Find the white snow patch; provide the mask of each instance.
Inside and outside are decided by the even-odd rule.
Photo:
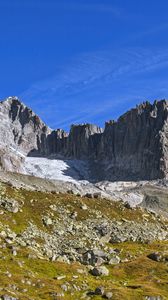
[[[89,193],[101,192],[104,197],[108,199],[112,199],[116,201],[120,200],[129,202],[131,206],[135,207],[140,204],[143,200],[144,196],[139,187],[146,183],[144,182],[113,182],[105,181],[99,182],[94,184],[89,182],[89,170],[88,165],[86,161],[65,159],[66,160],[57,159],[53,159],[38,157],[26,157],[24,164],[24,172],[25,174],[52,180],[56,180],[63,183],[69,183],[73,184],[73,189],[78,192],[82,194]]]
[[[88,164],[83,161],[75,160],[67,160],[53,159],[34,157],[26,157],[24,165],[25,174],[32,175],[38,177],[49,179],[57,180],[67,182],[73,182],[79,185],[79,181],[83,183],[88,182],[84,180],[88,177],[88,170],[87,165]]]

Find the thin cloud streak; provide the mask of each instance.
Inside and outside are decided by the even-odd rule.
[[[121,100],[120,105],[132,98],[129,86],[131,78],[135,81],[135,89],[138,84],[138,77],[145,73],[146,75],[159,70],[168,66],[168,51],[163,51],[159,50],[155,51],[151,51],[139,48],[129,49],[125,51],[121,51],[117,53],[113,51],[102,51],[94,53],[87,53],[80,56],[72,61],[61,70],[59,74],[42,82],[38,82],[20,95],[21,98],[28,103],[32,103],[35,108],[41,106],[38,111],[42,110],[44,111],[43,115],[45,118],[46,112],[43,107],[48,107],[47,112],[52,114],[50,120],[56,116],[58,122],[52,121],[50,122],[56,126],[60,126],[67,127],[71,122],[75,123],[87,118],[88,119],[95,119],[95,117],[111,110],[119,103],[122,94],[124,99],[124,93],[127,93],[127,100],[123,100]],[[144,96],[150,94],[150,90],[144,85]],[[117,99],[115,100],[106,100],[102,101],[101,99]],[[137,94],[139,87],[137,89],[133,94]],[[128,82],[129,83],[125,84],[126,77]],[[118,90],[122,87],[122,92]],[[86,95],[87,99],[82,99]],[[49,108],[48,103],[53,103],[51,104]],[[57,104],[57,99],[59,100]]]
[[[58,9],[62,10],[67,11],[69,12],[70,10],[77,11],[90,12],[105,13],[112,14],[112,15],[117,17],[121,17],[121,9],[120,9],[116,6],[110,4],[96,3],[91,3],[93,2],[87,3],[77,3],[68,1],[50,1],[50,0],[43,2],[45,1],[38,1],[30,0],[22,3],[22,7],[45,9]],[[6,0],[2,3],[0,3],[0,7],[9,7],[9,5],[14,7],[18,6],[19,8],[21,4],[19,0],[12,1],[8,0]]]
[[[112,5],[105,4],[99,3],[93,3],[85,4],[87,3],[83,3],[78,5],[74,4],[73,6],[70,6],[74,9],[78,9],[82,10],[98,12],[105,13],[111,13],[117,17],[121,16],[121,10],[118,8]]]

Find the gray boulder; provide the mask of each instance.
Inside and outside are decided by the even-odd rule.
[[[100,267],[96,267],[94,268],[90,271],[92,275],[97,276],[108,276],[109,274],[109,270],[104,266],[98,266]]]

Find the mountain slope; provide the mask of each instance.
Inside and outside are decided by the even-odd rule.
[[[35,300],[44,299],[48,300],[61,299],[69,300],[84,299],[91,299],[100,300],[107,296],[113,295],[108,299],[120,300],[167,299],[168,290],[167,285],[168,276],[167,271],[167,229],[168,223],[163,219],[141,209],[129,209],[122,204],[102,199],[91,199],[68,194],[47,193],[15,188],[8,184],[0,183],[0,296],[6,300],[5,295],[14,297],[11,299],[26,299]],[[95,269],[104,271],[104,275],[93,273]],[[98,295],[95,290],[101,286],[102,295]]]

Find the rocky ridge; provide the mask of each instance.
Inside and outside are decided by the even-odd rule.
[[[0,137],[1,147],[1,166],[7,170],[11,170],[13,164],[13,170],[19,170],[22,166],[20,154],[31,156],[53,157],[61,157],[65,159],[70,159],[87,160],[89,164],[90,174],[91,181],[112,180],[148,180],[162,178],[166,178],[168,166],[168,126],[168,104],[166,100],[156,101],[152,104],[146,102],[129,111],[123,115],[116,121],[112,121],[106,122],[104,130],[95,125],[90,124],[72,125],[69,134],[60,129],[53,131],[49,128],[28,108],[15,97],[11,97],[0,103],[0,109],[1,131]],[[6,146],[8,147],[8,154],[10,165],[7,161],[5,154],[3,153]],[[16,162],[20,159],[20,165]]]
[[[60,154],[67,158],[88,159],[90,163],[90,168],[93,180],[131,180],[148,180],[167,177],[167,161],[168,149],[167,145],[168,135],[167,125],[168,115],[168,102],[164,100],[158,102],[156,101],[152,104],[146,102],[127,112],[116,121],[112,121],[106,122],[104,131],[98,127],[90,124],[76,125],[72,125],[69,135],[62,134],[58,139],[59,145],[61,139],[63,147],[57,151],[52,151],[49,146],[49,153],[46,154]]]
[[[0,155],[1,162],[0,160],[1,168],[9,171],[18,171],[22,170],[22,165],[24,158],[32,149],[37,148],[39,144],[41,144],[44,135],[48,135],[51,131],[40,119],[32,110],[27,107],[16,97],[9,97],[4,101],[0,102]]]

